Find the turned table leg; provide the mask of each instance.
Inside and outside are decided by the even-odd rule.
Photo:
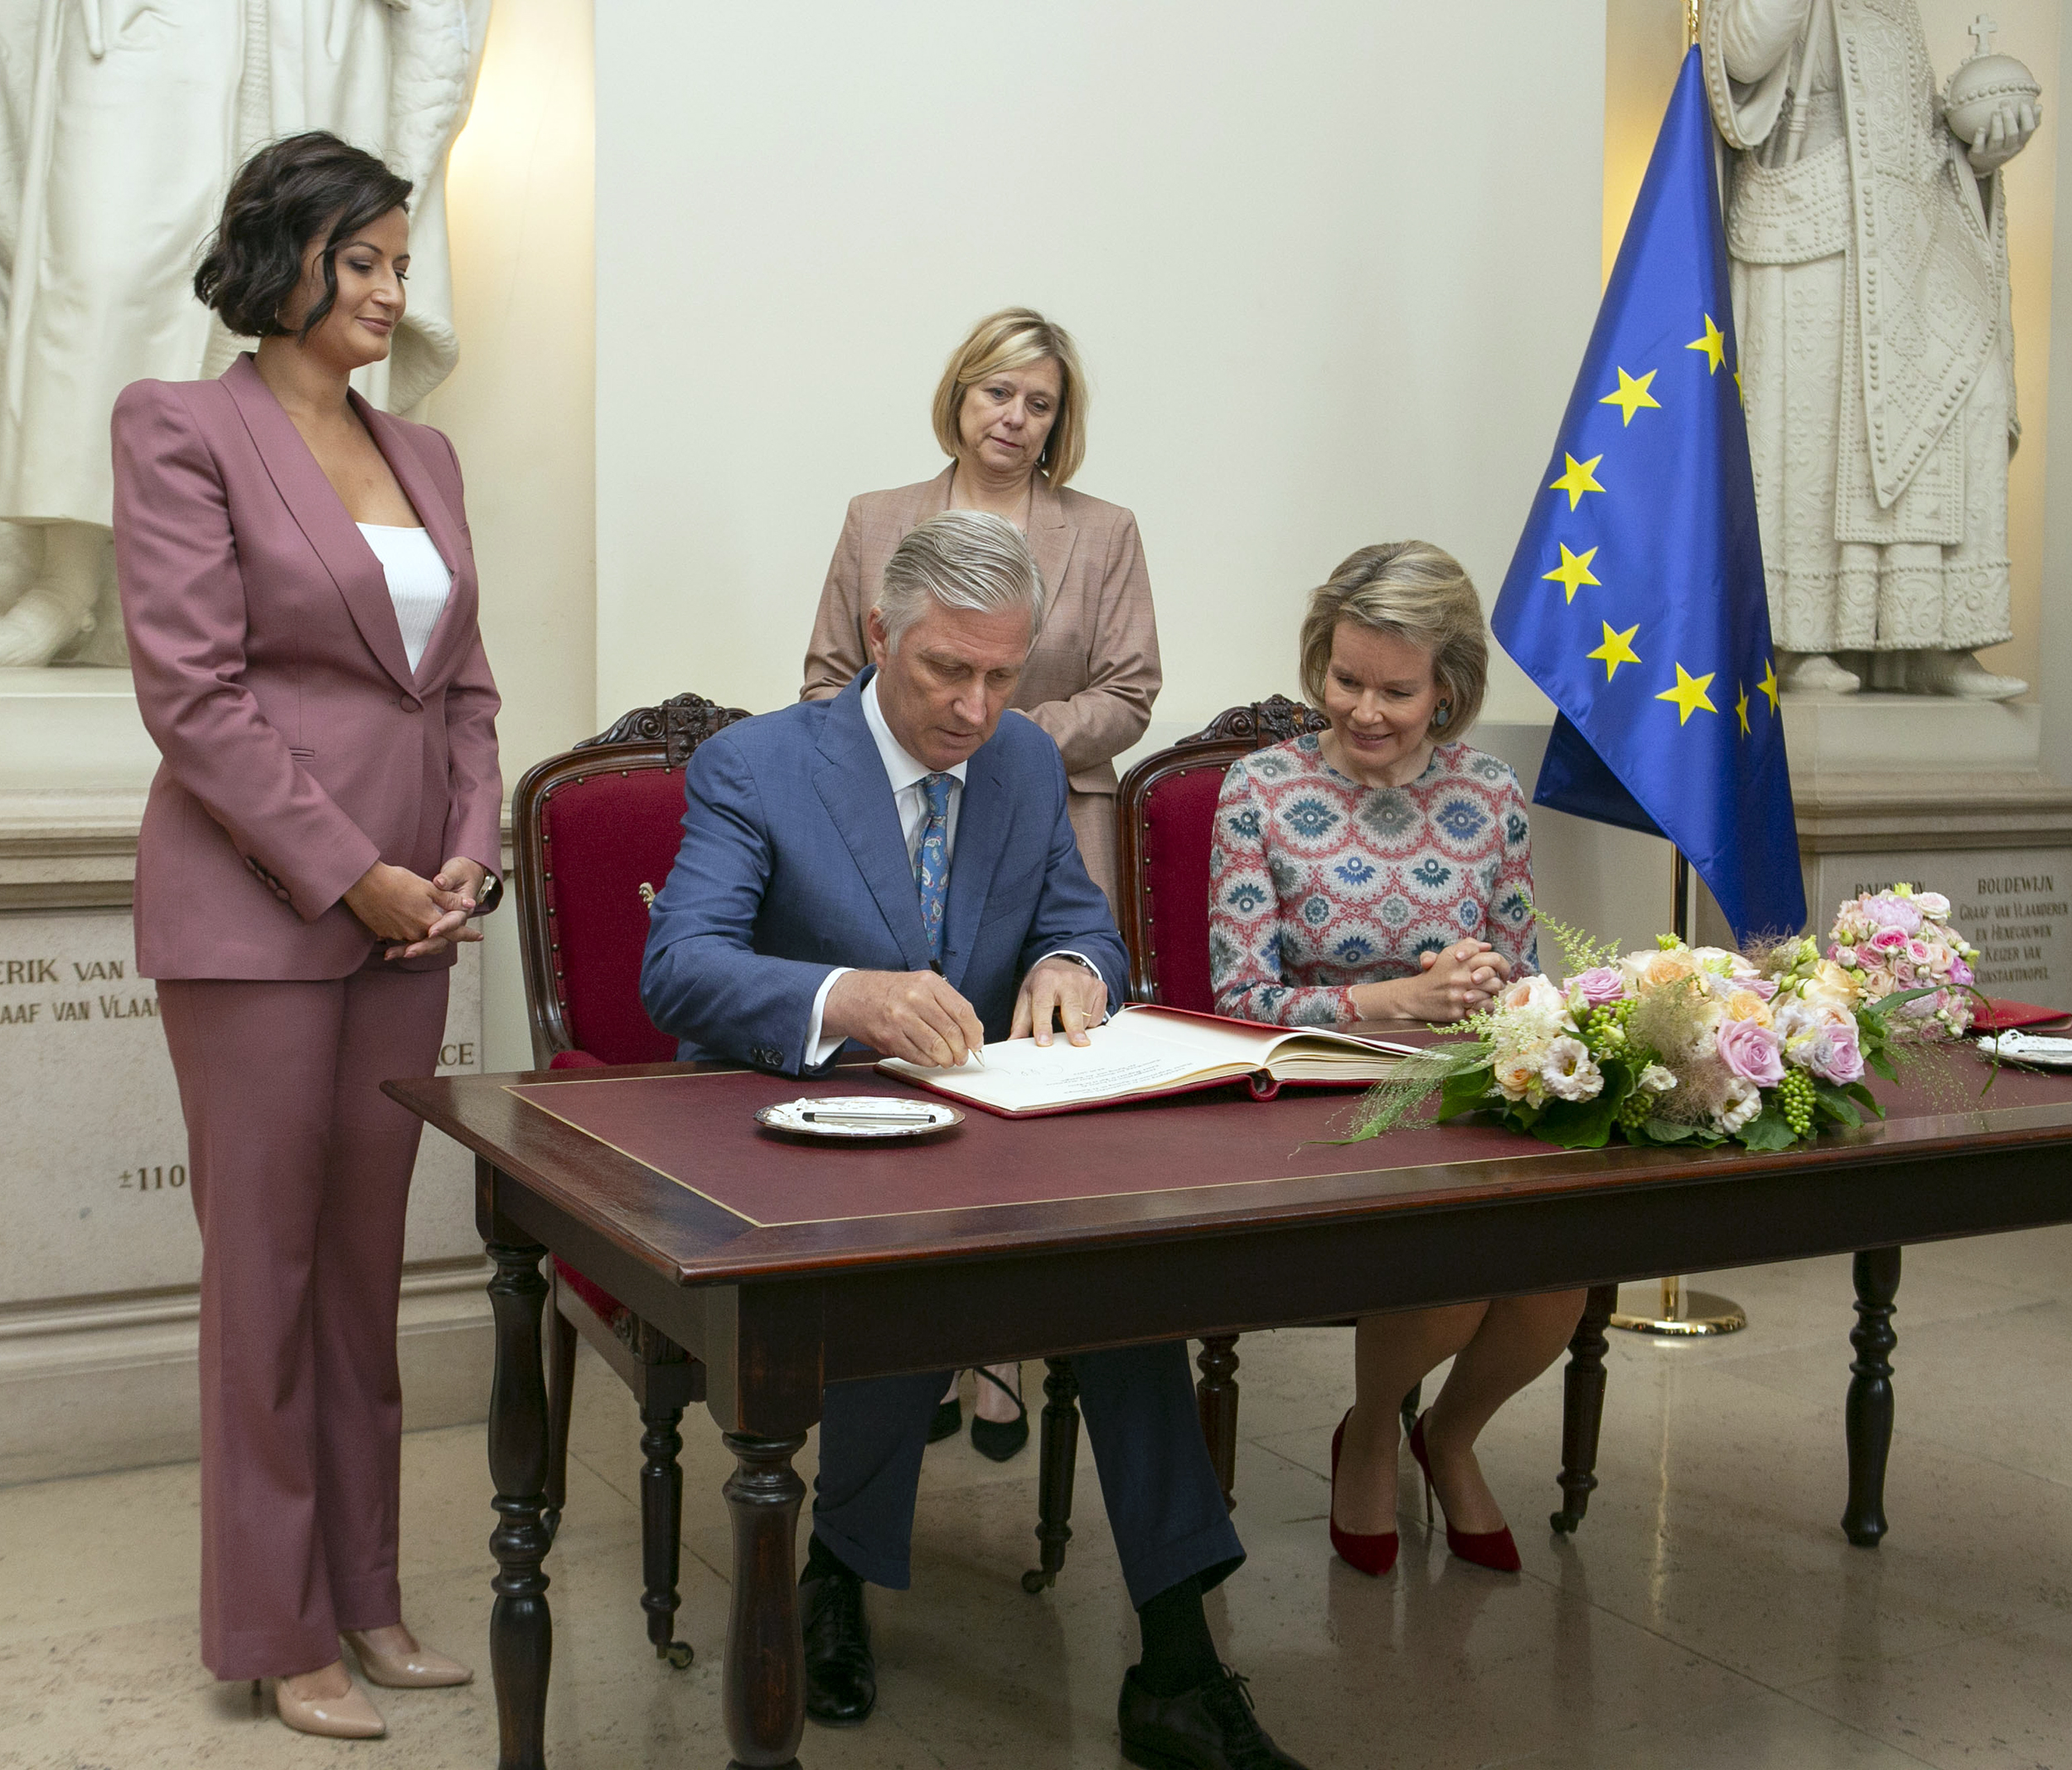
[[[1073,1502],[1079,1415],[1077,1403],[1079,1386],[1069,1358],[1046,1359],[1045,1405],[1042,1416],[1038,1524],[1036,1533],[1040,1546],[1039,1567],[1022,1575],[1023,1589],[1032,1596],[1053,1585],[1063,1564],[1072,1534],[1070,1521]]]
[[[674,1638],[674,1627],[680,1601],[679,1591],[682,1476],[679,1458],[683,1442],[677,1429],[683,1410],[680,1407],[642,1406],[640,1415],[645,1429],[640,1443],[645,1457],[640,1478],[642,1524],[644,1590],[641,1602],[647,1617],[647,1633],[658,1656],[679,1670],[691,1664],[695,1655],[689,1643]]]
[[[495,1357],[488,1426],[489,1458],[499,1522],[489,1542],[498,1566],[490,1625],[491,1659],[500,1729],[499,1770],[545,1770],[544,1719],[551,1658],[551,1621],[545,1594],[549,1581],[541,1565],[551,1540],[544,1515],[548,1458],[546,1400],[540,1338],[542,1306],[548,1288],[538,1266],[545,1249],[535,1245],[491,1243],[486,1249],[496,1269],[487,1287],[494,1319]]]
[[[792,1458],[806,1442],[804,1434],[776,1439],[729,1431],[723,1437],[738,1466],[722,1489],[731,1514],[734,1552],[732,1595],[724,1676],[724,1713],[732,1755],[729,1770],[787,1770],[795,1765],[804,1726],[805,1676],[801,1628],[796,1603],[794,1563],[796,1523],[806,1487],[792,1468]]]
[[[1857,1252],[1852,1264],[1858,1322],[1849,1337],[1857,1356],[1852,1361],[1845,1413],[1848,1461],[1848,1502],[1842,1522],[1849,1540],[1857,1546],[1876,1547],[1888,1529],[1882,1502],[1894,1419],[1891,1354],[1897,1343],[1890,1323],[1901,1266],[1901,1250],[1896,1246]]]
[[[1228,1511],[1234,1511],[1239,1388],[1235,1378],[1240,1362],[1235,1349],[1238,1336],[1232,1334],[1204,1337],[1196,1362],[1202,1374],[1197,1386],[1198,1412],[1203,1436]]]
[[[1556,1533],[1572,1534],[1585,1517],[1590,1494],[1599,1483],[1594,1470],[1598,1453],[1606,1377],[1604,1363],[1608,1345],[1605,1330],[1617,1303],[1616,1285],[1590,1287],[1581,1320],[1570,1343],[1570,1360],[1564,1374],[1563,1464],[1557,1480],[1565,1497],[1561,1507],[1550,1516],[1550,1526]]]

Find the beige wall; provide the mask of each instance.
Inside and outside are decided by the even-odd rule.
[[[459,369],[428,400],[426,416],[453,437],[467,476],[470,523],[482,586],[482,627],[505,703],[499,728],[507,791],[530,763],[596,731],[593,196],[592,31],[588,0],[496,0],[473,109],[449,163],[448,197],[457,328],[463,346]],[[512,916],[489,921],[485,994],[487,1058],[491,1069],[530,1065]]]
[[[1403,0],[1261,8],[1244,0],[1122,7],[1083,0],[1045,9],[1039,31],[1019,11],[921,0],[888,10],[825,4],[727,9],[618,0],[599,12],[599,702],[613,708],[690,685],[763,709],[795,696],[806,631],[848,497],[937,472],[927,404],[946,353],[972,318],[1010,301],[1042,306],[1077,331],[1095,379],[1091,452],[1079,484],[1137,511],[1157,592],[1168,669],[1160,726],[1186,730],[1225,705],[1290,684],[1300,594],[1357,544],[1419,533],[1454,549],[1492,596],[1505,568],[1569,388],[1597,294],[1603,61],[1601,0],[1494,0],[1468,10]],[[1493,697],[1497,710],[1529,716],[1544,704],[1507,661]],[[1474,68],[1472,117],[1440,70]]]

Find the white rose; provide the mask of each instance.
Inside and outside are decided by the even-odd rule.
[[[1578,1039],[1565,1037],[1552,1042],[1542,1062],[1540,1074],[1547,1092],[1566,1100],[1581,1101],[1595,1098],[1602,1090],[1602,1075],[1584,1044]]]
[[[1929,892],[1915,893],[1912,901],[1925,917],[1939,921],[1947,919],[1951,909],[1950,899],[1940,893]]]
[[[1731,1079],[1725,1092],[1717,1120],[1718,1129],[1725,1134],[1732,1135],[1759,1115],[1761,1110],[1760,1089],[1754,1083],[1737,1076]]]

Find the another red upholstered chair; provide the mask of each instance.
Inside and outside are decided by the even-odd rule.
[[[685,759],[703,738],[748,714],[688,694],[627,713],[605,733],[535,766],[513,794],[515,879],[526,994],[535,1064],[554,1069],[674,1061],[677,1042],[655,1028],[641,1008],[638,982],[651,897],[668,875],[680,845]],[[690,1663],[691,1648],[671,1638],[676,1608],[681,1492],[679,1424],[685,1409],[704,1398],[704,1366],[558,1257],[553,1262],[548,1388],[549,1447],[547,1517],[552,1530],[565,1502],[568,1439],[578,1334],[586,1339],[634,1393],[643,1422],[641,1493],[645,1611],[657,1654],[679,1667]]]
[[[1255,750],[1326,728],[1322,714],[1277,694],[1261,702],[1226,709],[1199,733],[1138,762],[1123,779],[1118,792],[1119,872],[1124,894],[1121,927],[1130,960],[1131,999],[1205,1012],[1214,1011],[1208,956],[1208,897],[1214,813],[1224,776],[1232,762]],[[1563,1509],[1551,1520],[1556,1529],[1570,1532],[1581,1522],[1592,1488],[1604,1390],[1605,1328],[1616,1301],[1616,1286],[1593,1287],[1572,1343],[1565,1387]],[[1196,1389],[1203,1430],[1228,1504],[1233,1505],[1238,1406],[1237,1335],[1207,1336],[1197,1361],[1203,1376]],[[1406,1427],[1416,1412],[1418,1390],[1405,1399]]]

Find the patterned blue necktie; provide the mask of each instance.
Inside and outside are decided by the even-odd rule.
[[[926,775],[921,781],[927,810],[913,861],[923,925],[932,959],[938,962],[942,959],[945,907],[949,865],[947,849],[947,813],[952,776],[940,772]]]

